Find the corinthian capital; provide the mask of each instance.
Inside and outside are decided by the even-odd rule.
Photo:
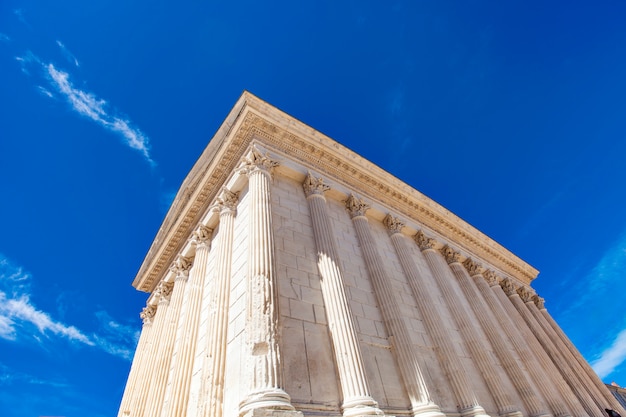
[[[162,303],[169,303],[174,284],[170,282],[161,281],[158,286],[155,292],[158,297],[159,304]]]
[[[470,258],[467,258],[463,263],[464,266],[467,270],[470,276],[473,276],[481,274],[483,272],[484,268],[479,264]]]
[[[193,232],[192,237],[193,241],[198,245],[208,245],[210,240],[212,236],[213,230],[201,224],[200,224],[197,229]]]
[[[142,318],[143,324],[147,324],[151,322],[156,312],[156,307],[153,305],[147,305],[147,306],[143,308],[142,313],[141,311],[140,315],[141,320]]]
[[[535,295],[531,290],[526,287],[521,287],[517,289],[517,292],[521,299],[525,302],[533,302],[533,298]]]
[[[424,231],[419,230],[414,236],[414,240],[420,249],[421,250],[431,249],[435,247],[436,243],[436,240],[432,238],[427,237],[423,232]]]
[[[230,212],[234,214],[236,211],[239,200],[239,193],[231,191],[227,188],[223,186],[213,205],[211,209],[219,212],[220,213]]]
[[[242,163],[239,169],[239,172],[248,175],[255,172],[260,171],[266,172],[270,175],[275,167],[280,163],[270,158],[269,153],[264,154],[263,156],[262,152],[253,146],[247,156],[243,158]]]
[[[499,284],[499,281],[497,276],[495,272],[491,270],[487,269],[482,272],[484,277],[488,284],[492,287]]]
[[[384,226],[386,227],[389,232],[390,236],[397,233],[401,233],[402,228],[405,226],[405,223],[403,222],[398,218],[391,215],[392,214],[387,214],[383,221]]]
[[[511,296],[517,294],[517,288],[514,283],[510,279],[506,278],[500,282],[500,285],[504,291],[508,296]]]
[[[192,258],[185,257],[180,254],[169,269],[176,274],[176,280],[181,279],[188,279],[189,271],[192,265]]]
[[[308,197],[311,195],[323,195],[325,191],[329,190],[330,188],[329,186],[323,183],[323,178],[316,178],[309,172],[306,177],[303,183],[303,187],[306,195]]]
[[[536,295],[533,298],[533,300],[537,306],[540,310],[545,309],[545,299]]]
[[[461,257],[460,253],[459,253],[455,251],[447,245],[445,245],[441,250],[441,252],[445,259],[448,264],[453,264],[451,263],[459,262]]]
[[[370,205],[366,204],[363,200],[357,197],[351,193],[347,200],[345,200],[346,209],[347,209],[349,213],[351,218],[354,218],[360,216],[365,216],[366,211],[370,208]]]

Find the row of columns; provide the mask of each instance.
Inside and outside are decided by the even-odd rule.
[[[452,389],[461,417],[487,417],[460,358],[459,348],[440,319],[446,306],[459,329],[464,343],[493,398],[497,413],[500,417],[521,417],[522,411],[507,391],[504,375],[508,376],[530,417],[601,417],[605,405],[623,411],[550,316],[536,296],[508,279],[498,279],[493,271],[486,270],[469,258],[462,262],[461,255],[448,246],[443,247],[420,231],[412,239],[421,251],[412,251],[410,238],[400,232],[405,224],[388,214],[384,222],[438,358]],[[202,298],[208,299],[209,316],[200,392],[200,414],[204,417],[222,417],[234,221],[238,194],[223,188],[211,210],[219,212],[219,229],[215,268],[209,273],[207,268],[213,230],[201,225],[194,233],[195,259],[178,256],[173,266],[176,278],[173,283],[161,282],[155,291],[157,305],[151,304],[141,313],[144,324],[120,409],[120,416],[145,417],[181,417],[187,414],[193,364],[196,354]],[[240,416],[264,416],[274,412],[287,415],[298,414],[283,387],[280,342],[278,299],[271,207],[272,172],[278,163],[254,148],[242,162],[238,172],[248,177],[249,199],[246,347],[248,393],[238,407]],[[345,417],[385,415],[370,392],[357,332],[346,289],[337,247],[324,194],[329,188],[321,179],[308,174],[303,185],[311,214],[321,287],[342,395],[342,412]],[[365,214],[370,206],[351,194],[346,203],[401,374],[414,416],[439,417],[444,415],[430,396],[418,354],[411,341],[411,331],[395,300],[396,296]],[[434,296],[422,282],[432,277],[444,298],[445,306],[430,302]],[[459,303],[455,281],[469,304]],[[422,271],[417,263],[427,265],[430,271]],[[502,363],[503,373],[493,364]],[[203,297],[204,287],[211,292]]]

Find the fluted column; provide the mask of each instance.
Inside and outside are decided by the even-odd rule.
[[[451,283],[454,276],[443,257],[435,248],[435,240],[424,235],[422,231],[418,231],[414,238],[421,250],[435,278],[445,300],[458,326],[464,341],[493,398],[500,416],[512,416],[521,417],[522,413],[513,405],[500,375],[494,367],[495,359],[490,353],[490,349],[486,340],[480,337],[481,333],[477,325],[470,317],[469,311],[464,308],[463,304],[458,302],[455,291]]]
[[[538,341],[520,314],[508,298],[501,285],[502,281],[498,281],[494,275],[486,273],[485,277],[492,290],[500,302],[508,317],[512,322],[514,328],[518,331],[533,353],[546,377],[547,384],[552,384],[555,388],[574,416],[579,417],[587,416],[587,413],[581,404],[563,378],[561,374]]]
[[[381,259],[369,226],[368,220],[365,214],[370,207],[360,199],[351,194],[346,201],[346,205],[354,226],[364,260],[373,285],[377,300],[381,310],[386,327],[392,341],[392,346],[396,349],[398,363],[408,396],[411,402],[413,415],[432,415],[443,416],[438,406],[431,400],[416,353],[412,346],[412,341],[396,300],[397,296],[393,291],[390,281]]]
[[[531,416],[546,416],[550,414],[513,356],[509,353],[509,348],[498,323],[484,304],[481,296],[466,270],[459,261],[461,255],[446,246],[441,250],[453,273],[459,282],[461,288],[493,348],[503,367],[520,396]]]
[[[163,408],[163,400],[165,396],[165,392],[174,350],[174,344],[176,340],[176,332],[178,328],[178,320],[183,303],[191,262],[186,263],[187,269],[184,269],[177,263],[173,265],[172,269],[176,274],[174,279],[172,292],[169,304],[165,318],[165,326],[161,335],[161,340],[156,361],[156,371],[152,379],[153,386],[146,405],[145,417],[156,416],[160,415]]]
[[[593,383],[603,395],[608,404],[615,410],[622,415],[626,415],[626,411],[623,407],[605,386],[598,376],[571,341],[566,335],[547,310],[544,305],[543,299],[537,297],[536,302],[537,306],[547,322],[553,329],[555,333],[561,340]]]
[[[526,306],[519,293],[515,290],[518,289],[512,284],[510,280],[503,280],[502,285],[509,298],[537,339],[549,356],[585,409],[589,416],[600,417],[602,414],[593,400],[571,370],[554,345]],[[530,303],[532,294],[528,293]]]
[[[462,417],[482,417],[487,416],[484,408],[480,406],[467,378],[467,373],[460,359],[460,355],[446,327],[441,325],[441,318],[444,314],[440,305],[432,302],[433,294],[429,293],[428,286],[421,283],[427,278],[420,276],[418,267],[413,259],[413,253],[409,246],[408,238],[401,233],[404,224],[398,219],[388,214],[383,222],[389,232],[391,240],[398,256],[400,263],[408,281],[424,322],[427,331],[433,342],[433,348],[446,375],[455,397],[458,410]]]
[[[142,378],[139,389],[139,393],[132,405],[130,415],[133,417],[141,417],[146,415],[147,401],[149,395],[154,388],[154,383],[153,378],[157,371],[155,362],[165,329],[165,321],[170,300],[170,296],[173,288],[173,284],[161,281],[155,290],[155,295],[158,300],[157,309],[154,318],[152,334],[153,334],[152,342],[145,361],[146,365],[142,370]]]
[[[333,232],[324,192],[330,188],[323,183],[322,179],[316,179],[309,174],[303,185],[309,206],[317,252],[317,264],[320,275],[320,282],[335,359],[340,381],[343,398],[342,410],[345,417],[376,415],[383,415],[377,403],[371,396],[366,377],[362,355],[350,306],[346,291],[338,253],[336,239]]]
[[[154,306],[149,305],[142,310],[139,317],[143,320],[142,329],[133,360],[125,389],[120,406],[118,417],[130,416],[130,405],[137,389],[137,380],[145,363],[146,352],[150,345],[150,338],[153,318],[156,310]]]
[[[200,224],[192,236],[195,246],[195,254],[184,296],[185,310],[185,319],[182,325],[182,332],[176,342],[176,358],[171,377],[171,384],[170,397],[162,414],[171,417],[181,417],[186,415],[190,391],[190,386],[192,374],[193,362],[195,356],[204,283],[210,249],[210,241],[212,234],[212,230]]]
[[[256,410],[294,410],[289,395],[283,390],[281,356],[279,348],[278,309],[278,288],[274,265],[275,256],[272,224],[270,190],[271,180],[271,172],[278,162],[271,160],[268,156],[253,148],[245,160],[240,172],[247,174],[249,181],[250,220],[249,227],[248,266],[247,276],[249,281],[248,317],[246,328],[248,343],[246,355],[249,359],[248,372],[248,379],[251,385],[248,395],[240,404],[240,415],[257,415]]]
[[[203,395],[201,408],[203,417],[221,417],[223,412],[223,402],[227,339],[232,257],[234,221],[239,196],[224,187],[213,209],[219,211],[219,229],[216,259],[216,266],[213,272],[213,283],[211,287],[212,291],[209,295],[209,312],[207,338],[207,345],[203,368]]]
[[[530,350],[520,332],[514,325],[498,299],[491,289],[487,281],[487,276],[491,282],[496,282],[495,274],[491,271],[485,271],[475,262],[468,258],[463,264],[474,280],[476,285],[494,316],[500,324],[503,331],[508,338],[528,372],[534,384],[542,395],[554,415],[563,417],[572,415],[563,402],[550,381],[543,371],[535,357]]]
[[[551,325],[547,322],[544,315],[538,310],[536,303],[538,298],[536,295],[532,295],[526,305],[546,334],[554,344],[564,359],[568,364],[580,382],[585,388],[600,410],[604,410],[607,405],[606,400],[603,395],[601,390],[597,388],[592,379],[590,379],[584,370],[561,339],[555,332]],[[543,298],[541,302],[543,305]]]

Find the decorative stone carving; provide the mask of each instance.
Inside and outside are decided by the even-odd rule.
[[[199,225],[197,229],[193,233],[192,240],[198,245],[205,245],[209,243],[213,233],[213,230],[203,225]]]
[[[187,279],[189,275],[189,271],[193,263],[193,258],[185,257],[180,254],[169,269],[176,274],[176,280],[183,279]]]
[[[513,281],[505,277],[500,283],[500,285],[506,294],[507,296],[511,296],[515,294],[517,294],[517,286],[512,282]]]
[[[370,206],[361,199],[352,194],[351,193],[347,200],[345,200],[346,209],[347,209],[349,213],[351,218],[354,218],[358,216],[365,216],[365,214],[370,207]]]
[[[537,295],[533,295],[533,300],[537,306],[540,310],[545,309],[545,299]]]
[[[241,165],[239,169],[239,172],[246,175],[249,175],[253,172],[258,171],[262,171],[266,173],[271,176],[274,168],[279,165],[279,162],[271,159],[271,158],[268,152],[264,156],[261,151],[253,145],[248,155],[244,157]]]
[[[399,218],[395,217],[390,214],[387,214],[385,218],[383,219],[383,223],[388,230],[390,235],[396,234],[397,233],[401,233],[402,228],[405,226],[405,223],[400,220]]]
[[[473,276],[478,275],[482,273],[484,269],[481,265],[474,261],[470,258],[467,258],[463,263],[463,264],[471,276]]]
[[[303,186],[305,193],[307,197],[314,194],[323,195],[325,191],[329,190],[331,187],[323,183],[323,178],[316,178],[309,172],[306,177],[304,183],[303,181]]]
[[[441,250],[441,252],[447,263],[450,264],[458,262],[460,262],[461,254],[455,251],[447,245],[445,245]]]
[[[148,306],[144,307],[140,314],[140,318],[141,318],[144,324],[146,324],[149,322],[151,322],[156,312],[156,307],[152,305],[146,305]]]
[[[521,299],[525,302],[532,302],[533,300],[533,296],[535,295],[532,291],[525,287],[521,287],[517,289],[517,292]]]
[[[489,285],[491,287],[498,285],[499,285],[499,279],[495,272],[491,270],[487,269],[485,269],[482,273],[482,274],[486,281]]]
[[[436,240],[432,238],[427,237],[420,229],[414,236],[414,240],[420,249],[421,250],[423,251],[427,249],[433,249],[436,245]]]

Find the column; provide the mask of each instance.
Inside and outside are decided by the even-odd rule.
[[[145,417],[160,415],[163,409],[163,401],[170,371],[176,338],[176,332],[178,328],[178,320],[183,303],[191,262],[189,261],[184,265],[175,264],[172,269],[176,274],[174,279],[172,292],[170,301],[165,318],[165,326],[161,335],[161,340],[156,361],[156,370],[155,374],[152,378],[153,387],[147,401]],[[181,267],[186,265],[187,269]]]
[[[520,314],[513,305],[500,285],[500,282],[495,275],[490,270],[483,274],[493,293],[499,300],[501,305],[505,311],[506,315],[511,321],[513,328],[519,332],[522,339],[526,342],[532,353],[537,360],[539,368],[543,371],[547,384],[552,385],[565,403],[573,415],[578,417],[587,416],[586,412],[549,357],[546,352],[541,346]]]
[[[533,294],[530,297],[526,305],[545,333],[556,347],[563,358],[567,363],[580,382],[585,388],[600,410],[604,410],[607,404],[601,390],[598,390],[593,381],[589,379],[587,375],[576,359],[562,341],[562,339],[557,336],[552,327],[545,319],[535,304],[538,297]]]
[[[438,406],[432,402],[419,364],[419,360],[413,347],[409,332],[396,300],[398,295],[394,294],[391,283],[391,279],[387,274],[379,254],[365,214],[370,207],[360,199],[351,194],[345,203],[353,223],[361,249],[362,255],[372,282],[378,303],[380,307],[387,330],[397,354],[397,360],[407,393],[411,402],[413,416],[424,415],[443,416]]]
[[[346,293],[343,275],[341,270],[336,240],[331,223],[324,192],[330,188],[323,183],[323,179],[317,179],[309,174],[303,185],[309,206],[311,217],[317,253],[317,263],[320,276],[320,282],[335,359],[343,397],[342,409],[344,417],[350,417],[374,415],[383,415],[376,402],[371,396],[366,377],[362,355],[348,298]]]
[[[615,410],[622,415],[626,415],[626,411],[622,406],[606,387],[595,372],[569,339],[544,306],[544,300],[539,297],[535,299],[537,305],[545,320],[553,329],[555,333],[565,345],[592,382],[603,395],[608,404]]]
[[[240,171],[248,176],[249,182],[250,217],[249,230],[248,266],[247,275],[249,282],[248,319],[246,325],[248,344],[246,354],[249,358],[248,379],[251,384],[249,394],[240,404],[240,415],[253,416],[270,414],[272,410],[293,411],[290,396],[283,390],[281,360],[278,340],[279,334],[278,287],[274,264],[275,259],[271,209],[270,188],[273,168],[279,164],[253,147]]]
[[[419,269],[412,257],[414,253],[410,250],[408,239],[400,232],[405,225],[400,220],[388,214],[383,222],[389,233],[403,270],[406,276],[419,309],[427,331],[433,342],[433,348],[446,375],[455,397],[458,410],[462,417],[486,417],[485,409],[480,406],[467,378],[467,373],[460,359],[461,354],[457,349],[447,328],[441,325],[440,317],[444,314],[440,305],[431,301],[436,296],[430,293],[427,286],[422,285],[426,277],[420,276]]]
[[[200,224],[192,236],[195,243],[195,254],[192,267],[189,272],[189,279],[186,285],[183,303],[185,310],[184,321],[181,328],[182,332],[177,337],[175,348],[176,352],[176,357],[171,376],[171,388],[169,392],[170,396],[163,411],[163,415],[171,417],[181,417],[186,415],[192,374],[193,362],[195,356],[200,315],[202,297],[210,248],[210,241],[212,234],[212,230]]]
[[[142,371],[142,369],[145,365],[146,352],[150,344],[150,338],[153,318],[156,310],[154,306],[148,305],[140,312],[140,317],[143,322],[142,329],[131,367],[119,410],[118,417],[130,416],[130,405],[132,401],[132,397],[135,395],[137,380]]]
[[[157,308],[154,319],[152,332],[154,336],[145,361],[146,365],[142,370],[142,377],[139,388],[139,394],[135,399],[131,407],[131,416],[144,416],[147,402],[147,398],[154,387],[153,379],[156,369],[154,362],[157,355],[162,336],[171,293],[173,286],[172,284],[161,281],[155,290],[155,296],[158,301]]]
[[[213,279],[212,292],[209,296],[209,311],[206,353],[203,368],[203,397],[201,397],[203,413],[203,417],[221,417],[223,413],[223,404],[224,386],[229,308],[234,222],[238,200],[238,195],[223,187],[221,194],[218,198],[213,210],[219,211],[219,232],[217,238],[216,253],[216,266],[213,272]]]
[[[517,287],[509,280],[503,280],[501,284],[505,292],[532,332],[549,356],[585,409],[589,416],[600,417],[602,414],[592,399],[573,373],[566,362],[561,356],[558,350],[543,331],[541,327],[526,306],[521,296],[529,297],[528,301],[532,302],[530,293],[526,294],[522,291],[521,294],[517,291]]]
[[[485,277],[488,276],[491,281],[496,281],[495,274],[491,271],[482,272],[483,270],[477,263],[468,258],[463,263],[467,270],[474,280],[476,285],[494,316],[500,324],[503,331],[510,341],[531,378],[535,386],[543,397],[555,416],[571,416],[570,412],[560,399],[548,377],[546,376],[538,362],[528,347],[524,339],[519,331],[514,325],[498,299],[491,289]]]
[[[421,250],[435,278],[445,300],[458,326],[464,341],[479,371],[482,375],[496,405],[498,414],[503,417],[521,417],[522,413],[514,406],[506,390],[500,374],[492,365],[498,361],[490,354],[490,347],[476,324],[471,318],[470,312],[465,309],[462,303],[458,302],[456,293],[451,283],[455,278],[443,257],[435,248],[435,240],[424,235],[422,231],[418,231],[414,238]]]

